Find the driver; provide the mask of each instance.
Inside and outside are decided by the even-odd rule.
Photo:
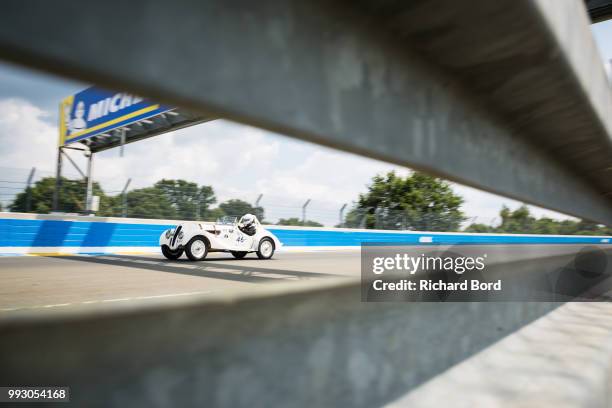
[[[256,226],[255,224],[256,218],[254,215],[250,214],[245,214],[241,219],[239,223],[238,228],[244,233],[250,236],[251,236],[255,235],[256,231]]]

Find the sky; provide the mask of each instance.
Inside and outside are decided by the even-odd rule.
[[[119,157],[119,148],[97,154],[94,163],[94,177],[110,195],[120,191],[128,178],[132,179],[130,188],[146,187],[163,178],[184,179],[213,187],[220,202],[234,197],[253,202],[263,193],[260,204],[266,209],[266,219],[274,221],[279,218],[301,217],[301,206],[307,199],[311,199],[307,214],[308,218],[330,226],[336,224],[340,207],[346,203],[350,206],[366,188],[373,176],[393,170],[402,175],[409,175],[409,169],[300,141],[259,129],[223,120],[217,120],[126,145],[124,157]],[[37,178],[53,175],[56,157],[58,104],[61,99],[91,85],[80,83],[0,62],[0,189],[0,202],[5,205],[18,188],[16,182],[24,181],[32,167],[37,167]],[[502,204],[515,209],[519,202],[453,183],[454,190],[465,198],[464,211],[471,221],[493,224],[499,223],[498,214]],[[612,21],[593,25],[593,32],[604,62],[612,59]],[[560,214],[531,206],[534,214],[565,218]],[[83,166],[84,160],[76,151],[71,156]],[[76,176],[76,172],[65,163],[66,175]]]

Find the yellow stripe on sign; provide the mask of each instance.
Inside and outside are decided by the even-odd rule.
[[[74,96],[70,96],[63,99],[60,104],[59,121],[59,146],[63,146],[65,143],[65,139],[67,131],[68,124],[66,119],[69,119],[72,106],[74,100]]]
[[[147,107],[131,113],[109,121],[70,135],[66,139],[66,143],[77,137],[91,133],[95,131],[103,128],[120,122],[152,111],[158,109],[160,105],[154,105]]]

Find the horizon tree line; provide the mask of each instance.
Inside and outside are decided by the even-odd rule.
[[[501,224],[494,226],[478,223],[464,224],[467,219],[462,209],[464,199],[453,191],[452,186],[448,181],[416,171],[404,178],[392,171],[386,174],[374,176],[364,192],[360,194],[338,227],[374,229],[395,229],[421,231],[459,231],[485,233],[520,233],[574,235],[612,235],[612,228],[584,220],[557,220],[547,217],[535,218],[525,204],[513,211],[504,205],[500,211]],[[265,223],[265,209],[239,199],[230,199],[218,204],[213,187],[179,179],[162,179],[151,186],[128,191],[125,195],[107,195],[97,182],[93,182],[93,194],[100,197],[98,216],[122,216],[125,207],[126,217],[137,218],[201,220],[214,220],[226,215],[238,217],[246,213],[254,214]],[[39,180],[31,187],[19,193],[8,207],[11,212],[26,212],[28,205],[32,213],[48,213],[52,211],[52,200],[55,183],[55,177],[46,177]],[[84,211],[85,184],[83,180],[63,179],[59,205],[62,212],[79,213]],[[309,226],[323,226],[320,222],[291,217],[278,219],[277,225]]]

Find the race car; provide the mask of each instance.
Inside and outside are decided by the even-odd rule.
[[[257,217],[251,214],[246,214],[237,221],[237,217],[223,217],[215,223],[193,222],[184,222],[174,228],[166,230],[161,234],[159,241],[162,253],[167,259],[174,260],[178,259],[184,252],[191,261],[198,261],[205,259],[209,252],[229,252],[237,259],[243,258],[249,253],[255,252],[259,259],[271,259],[276,249],[283,246],[276,236],[262,227]]]

